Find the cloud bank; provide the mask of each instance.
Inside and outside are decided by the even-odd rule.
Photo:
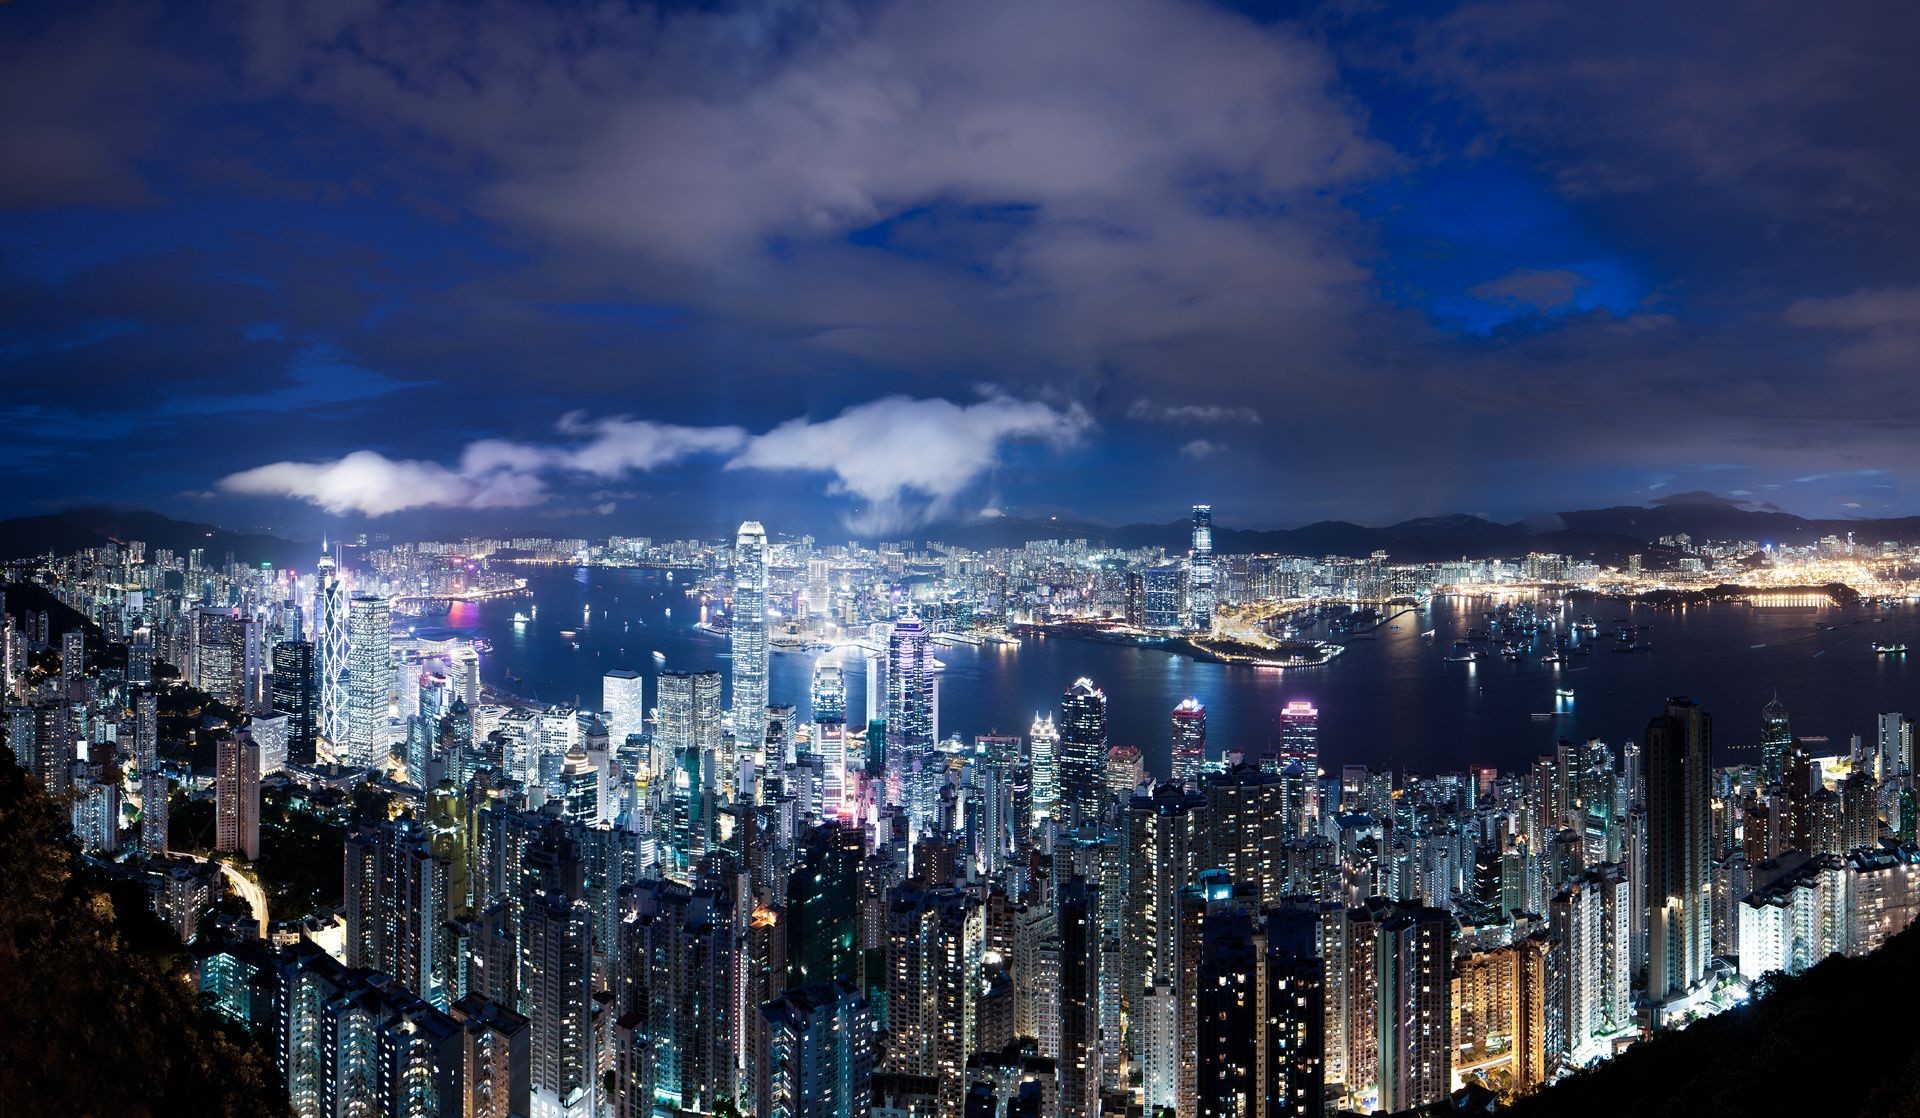
[[[1009,444],[1030,443],[1058,449],[1075,445],[1093,424],[1077,403],[1062,407],[995,394],[971,404],[895,396],[853,406],[826,420],[792,419],[756,436],[737,426],[687,427],[625,417],[590,418],[576,411],[562,417],[555,429],[574,442],[541,444],[489,439],[468,444],[454,467],[431,461],[392,459],[372,450],[358,450],[334,460],[272,463],[228,475],[218,485],[229,494],[300,499],[336,515],[357,514],[375,517],[421,508],[500,509],[544,504],[550,497],[549,478],[617,479],[701,457],[726,456],[725,468],[830,474],[829,494],[861,502],[844,519],[854,531],[889,531],[921,524],[951,511],[955,501],[995,468]]]

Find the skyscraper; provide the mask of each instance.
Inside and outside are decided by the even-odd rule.
[[[389,754],[388,722],[394,670],[389,599],[373,594],[355,594],[349,602],[349,634],[347,658],[345,740],[334,745],[342,764],[365,768],[384,766]]]
[[[767,540],[764,528],[758,521],[746,521],[740,526],[733,554],[733,600],[730,615],[730,641],[732,656],[732,717],[736,741],[751,754],[758,756],[765,738],[769,663],[767,601],[768,595]]]
[[[242,732],[223,736],[218,743],[215,790],[216,830],[215,848],[222,851],[237,852],[248,862],[259,859],[260,780],[260,756],[258,747],[249,734]]]
[[[244,675],[246,660],[246,623],[234,609],[201,608],[194,614],[195,634],[192,681],[196,687],[229,706],[241,706],[248,687]]]
[[[832,661],[821,661],[815,668],[811,690],[811,699],[815,747],[823,761],[822,811],[825,816],[839,818],[850,813],[848,800],[845,680],[840,665]]]
[[[1397,1112],[1438,1102],[1451,1090],[1452,1052],[1449,1001],[1454,916],[1445,910],[1404,902],[1378,925],[1376,950],[1378,1067],[1381,1110]]]
[[[1059,809],[1060,789],[1059,750],[1059,732],[1050,713],[1044,717],[1036,715],[1029,731],[1032,770],[1031,781],[1033,812],[1035,819],[1055,817]]]
[[[592,912],[584,900],[569,901],[560,894],[539,890],[527,902],[525,920],[528,1015],[531,1021],[530,1074],[533,1118],[586,1118],[597,1113],[598,1079],[593,1039]]]
[[[1289,761],[1299,761],[1310,775],[1317,772],[1319,759],[1317,743],[1319,726],[1319,711],[1310,701],[1294,700],[1288,702],[1281,712],[1279,722],[1280,735],[1279,764],[1281,768]]]
[[[1670,698],[1663,714],[1652,719],[1646,732],[1647,827],[1648,991],[1658,1021],[1662,1005],[1683,999],[1696,990],[1705,977],[1710,950],[1712,895],[1711,717],[1688,698]]]
[[[1762,709],[1761,761],[1762,781],[1767,784],[1779,783],[1784,777],[1788,755],[1792,752],[1793,738],[1788,711],[1775,695]]]
[[[269,699],[272,708],[288,716],[288,755],[290,760],[303,764],[313,762],[318,721],[317,671],[315,661],[315,647],[311,642],[297,639],[279,642],[272,651]]]
[[[928,755],[934,744],[934,685],[930,635],[920,618],[909,615],[898,620],[889,636],[886,677],[888,691],[887,724],[887,777],[889,794],[893,801],[905,805],[917,832],[929,826],[931,813]]]
[[[149,857],[158,858],[166,855],[169,838],[169,781],[165,774],[156,769],[142,772],[140,779],[141,801],[141,851]]]
[[[603,678],[602,707],[607,717],[610,747],[617,752],[624,746],[629,736],[643,733],[645,715],[644,692],[644,678],[632,669],[617,668],[608,671]]]
[[[1061,706],[1059,771],[1061,800],[1070,826],[1100,823],[1105,802],[1105,765],[1107,750],[1107,699],[1087,678],[1080,678],[1063,694]]]
[[[872,1019],[865,1000],[852,983],[824,982],[789,989],[779,997],[760,1006],[754,1022],[760,1034],[754,1047],[762,1062],[754,1070],[756,1114],[768,1118],[861,1118],[868,1113],[874,1060]]]
[[[1215,567],[1213,551],[1211,516],[1211,505],[1195,504],[1192,508],[1192,540],[1190,557],[1189,602],[1189,614],[1192,628],[1203,631],[1210,629],[1215,601]]]
[[[1195,698],[1189,696],[1174,708],[1171,717],[1171,769],[1173,781],[1182,782],[1198,778],[1205,761],[1207,739],[1207,724],[1206,707]]]
[[[318,622],[317,673],[319,733],[337,754],[347,737],[346,717],[348,702],[346,682],[349,629],[347,590],[323,544],[323,553],[318,564],[316,593],[320,600],[316,613]]]

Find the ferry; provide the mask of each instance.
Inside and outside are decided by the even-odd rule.
[[[1573,689],[1569,688],[1557,688],[1555,692],[1556,697],[1564,699],[1571,699],[1575,697],[1575,693]]]
[[[513,616],[512,620],[514,625],[523,627],[528,624],[530,619],[526,613],[522,612],[516,612]]]
[[[1889,644],[1882,644],[1875,641],[1872,646],[1873,651],[1879,655],[1900,655],[1907,653],[1907,647],[1905,643]]]
[[[655,662],[664,664],[666,661],[665,653],[659,650],[653,650],[652,655]]]
[[[1541,657],[1542,664],[1559,664],[1566,662],[1566,657],[1564,653],[1556,650]]]

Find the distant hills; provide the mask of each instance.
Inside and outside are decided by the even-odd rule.
[[[157,512],[96,506],[0,521],[0,558],[15,559],[48,554],[60,554],[132,540],[144,541],[150,551],[161,548],[183,553],[193,548],[204,548],[210,562],[221,563],[229,551],[243,563],[265,562],[302,569],[311,566],[319,554],[314,546],[269,535],[230,532],[213,525],[173,519]]]
[[[1261,530],[1214,526],[1215,549],[1219,552],[1362,557],[1381,549],[1398,561],[1425,562],[1451,559],[1515,556],[1536,550],[1617,563],[1634,552],[1646,552],[1658,538],[1684,533],[1696,539],[1750,539],[1763,543],[1799,545],[1850,533],[1861,543],[1920,541],[1920,517],[1861,520],[1813,520],[1774,510],[1753,509],[1710,494],[1680,494],[1653,506],[1624,506],[1547,514],[1507,524],[1465,514],[1417,518],[1378,528],[1333,519],[1286,529]],[[1027,519],[1003,517],[922,530],[923,537],[971,547],[1017,546],[1036,539],[1079,538],[1120,548],[1162,547],[1173,553],[1186,551],[1190,538],[1189,521],[1113,526],[1055,518]]]
[[[1362,557],[1383,550],[1399,561],[1426,562],[1465,558],[1509,557],[1542,550],[1616,564],[1634,552],[1648,553],[1659,537],[1685,533],[1696,539],[1749,539],[1764,543],[1804,545],[1826,536],[1852,534],[1861,543],[1920,542],[1920,517],[1818,521],[1705,493],[1681,493],[1647,506],[1624,506],[1544,514],[1508,524],[1464,514],[1416,518],[1377,528],[1333,519],[1285,529],[1252,529],[1215,525],[1215,547],[1218,552]],[[230,532],[208,524],[178,520],[151,511],[93,507],[0,521],[0,559],[69,552],[118,540],[141,539],[151,548],[205,548],[211,561],[220,562],[228,551],[245,563],[269,562],[302,570],[316,558],[315,546],[268,535]],[[1160,547],[1173,554],[1186,551],[1189,541],[1188,521],[1112,525],[1064,517],[1006,516],[930,526],[913,532],[911,537],[975,548],[1017,547],[1034,540],[1083,538],[1098,544],[1126,549]]]

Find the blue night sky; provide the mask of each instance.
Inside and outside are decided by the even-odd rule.
[[[1240,527],[1469,512],[1507,519],[1700,490],[1822,518],[1920,512],[1920,137],[1912,4],[1214,3],[1151,1],[626,5],[267,0],[191,6],[14,0],[0,14],[0,340],[2,516],[102,501],[291,534],[349,525],[657,533],[759,517],[778,530],[897,532],[976,515],[1064,513],[1117,523],[1172,520],[1197,499]]]

